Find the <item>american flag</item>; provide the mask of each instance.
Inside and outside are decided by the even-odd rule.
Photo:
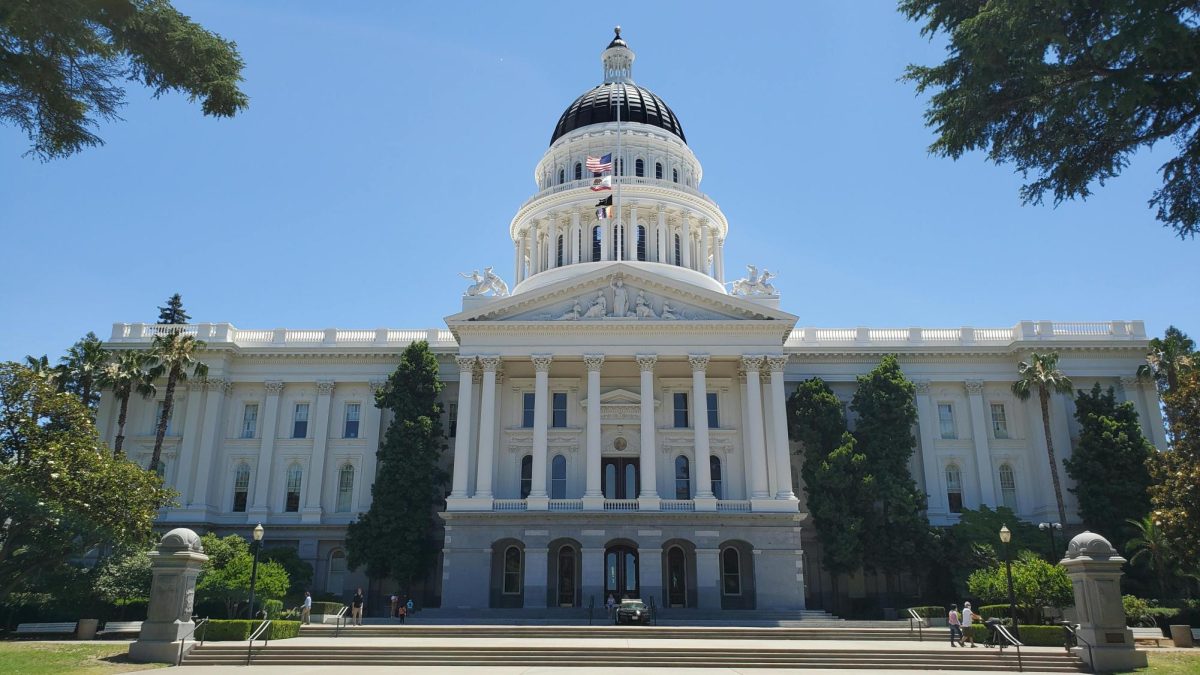
[[[590,156],[586,157],[586,166],[588,171],[595,173],[600,173],[606,171],[611,172],[613,169],[612,154],[610,153],[598,158]]]

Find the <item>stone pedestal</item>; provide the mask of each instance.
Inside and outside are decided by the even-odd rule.
[[[185,655],[195,645],[190,634],[194,627],[192,619],[196,581],[203,565],[208,558],[203,552],[199,536],[191,529],[177,528],[164,535],[156,550],[150,553],[153,579],[146,621],[142,625],[138,640],[130,645],[129,654],[131,659],[138,662],[152,662],[175,663],[179,657],[181,644]]]
[[[1090,664],[1096,673],[1147,667],[1146,653],[1135,650],[1132,633],[1126,626],[1126,618],[1122,604],[1120,584],[1121,566],[1126,562],[1105,538],[1097,534],[1085,531],[1071,540],[1065,557],[1060,563],[1066,570],[1073,587],[1080,639],[1093,646],[1090,651],[1082,643],[1077,653],[1086,661],[1091,660]]]

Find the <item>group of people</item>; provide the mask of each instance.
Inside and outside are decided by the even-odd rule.
[[[394,593],[390,598],[390,617],[399,618],[402,624],[407,616],[413,612],[414,604],[411,598],[405,602],[401,602],[401,598]],[[365,596],[362,588],[358,588],[352,598],[350,608],[351,612],[350,619],[350,625],[361,626],[365,602]],[[306,591],[301,608],[301,622],[309,625],[313,600],[310,592]]]
[[[973,611],[970,601],[965,601],[960,615],[957,604],[952,604],[948,614],[948,621],[951,647],[966,647],[965,641],[969,641],[971,649],[977,647],[971,627],[976,623],[983,622],[988,628],[988,635],[986,646],[992,647],[998,644],[997,627],[1003,622],[997,618],[991,618],[984,622],[981,616]]]

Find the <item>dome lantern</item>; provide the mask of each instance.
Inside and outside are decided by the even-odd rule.
[[[621,27],[617,25],[614,29],[615,36],[606,49],[602,53],[604,83],[625,83],[632,84],[633,80],[631,74],[633,61],[635,60],[635,55],[620,35]]]

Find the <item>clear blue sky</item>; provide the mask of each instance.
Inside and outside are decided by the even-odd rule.
[[[106,338],[114,321],[153,321],[164,297],[180,291],[193,318],[244,327],[435,327],[459,308],[464,281],[455,273],[494,264],[511,283],[512,251],[506,228],[517,207],[534,191],[532,172],[564,107],[600,80],[599,55],[617,22],[637,55],[634,76],[673,106],[706,173],[702,186],[728,216],[727,274],[750,262],[776,270],[785,308],[813,326],[1008,326],[1022,319],[1093,321],[1141,317],[1155,334],[1171,323],[1200,334],[1200,298],[1195,285],[1200,242],[1174,239],[1145,206],[1168,148],[1143,155],[1091,200],[1052,207],[1021,207],[1018,175],[971,155],[957,162],[930,156],[921,100],[898,77],[907,63],[939,61],[943,46],[925,41],[888,1],[803,3],[611,2],[584,5],[520,2],[435,3],[176,0],[182,11],[240,45],[251,108],[232,121],[206,118],[180,95],[154,99],[132,84],[121,122],[101,124],[106,146],[45,165],[21,156],[28,141],[12,127],[0,127],[0,239],[5,255],[4,291],[0,295],[0,360],[62,351],[89,329]]]

